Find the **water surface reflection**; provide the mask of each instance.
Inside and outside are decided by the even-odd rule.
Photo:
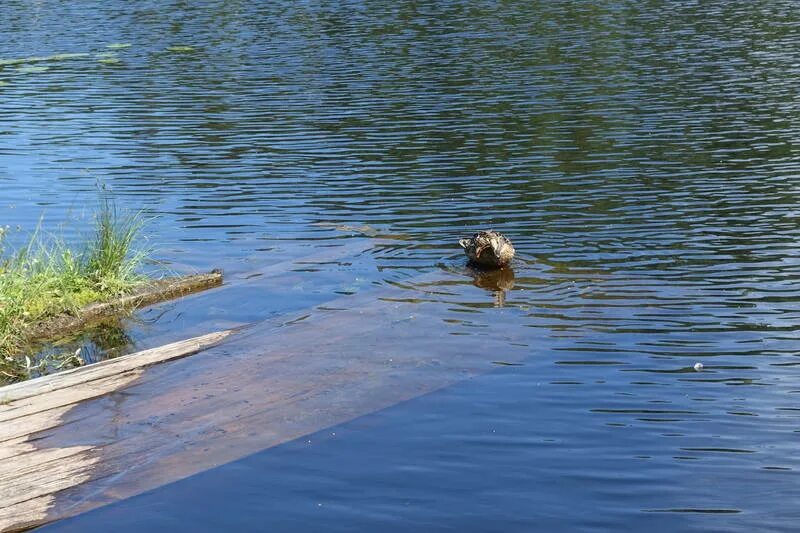
[[[477,338],[501,323],[509,332],[508,344],[529,350],[524,366],[505,367],[443,392],[336,429],[341,438],[308,450],[302,440],[207,476],[238,474],[227,483],[175,484],[169,498],[233,490],[213,498],[228,525],[244,516],[285,530],[299,523],[397,527],[400,519],[425,527],[505,524],[512,528],[571,526],[585,528],[792,529],[798,497],[797,460],[791,448],[797,433],[797,342],[800,221],[797,142],[798,15],[794,2],[490,2],[346,2],[246,4],[231,1],[70,4],[11,0],[2,6],[0,56],[4,60],[70,54],[85,55],[0,64],[0,205],[4,223],[34,228],[41,213],[69,239],[79,233],[99,178],[125,204],[160,217],[152,230],[158,256],[177,270],[223,268],[234,278],[324,247],[374,239],[360,252],[291,269],[198,306],[175,304],[144,313],[150,323],[128,325],[127,336],[140,345],[205,324],[246,322],[306,309],[356,309],[359,296],[403,289],[400,299],[440,310],[441,334]],[[511,235],[520,257],[511,280],[474,279],[459,262],[458,237],[482,226]],[[201,508],[175,505],[183,524],[212,524]],[[486,353],[487,365],[504,357]]]

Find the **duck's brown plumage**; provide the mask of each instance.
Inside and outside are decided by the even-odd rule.
[[[492,230],[480,231],[476,233],[470,238],[461,239],[459,243],[464,250],[470,262],[481,267],[492,268],[499,268],[508,265],[515,255],[515,250],[509,239],[500,233]]]

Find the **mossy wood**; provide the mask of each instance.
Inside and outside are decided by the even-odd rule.
[[[142,307],[173,299],[221,285],[223,281],[222,271],[216,271],[180,277],[168,278],[145,283],[133,292],[108,302],[91,304],[72,314],[62,314],[47,319],[34,325],[26,331],[26,339],[31,342],[52,339],[65,336],[80,330],[95,322]]]

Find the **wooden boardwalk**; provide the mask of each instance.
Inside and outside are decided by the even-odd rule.
[[[420,395],[491,368],[491,361],[498,358],[522,359],[528,351],[513,340],[518,328],[500,326],[476,331],[476,335],[452,334],[448,325],[464,320],[464,313],[442,304],[413,302],[405,289],[390,287],[366,294],[341,298],[341,302],[277,321],[261,323],[237,332],[222,331],[69,372],[0,389],[0,531],[10,531],[44,523],[112,502]]]

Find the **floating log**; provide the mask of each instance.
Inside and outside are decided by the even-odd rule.
[[[223,282],[223,274],[219,269],[211,272],[179,277],[173,277],[145,283],[133,292],[108,302],[91,304],[72,314],[65,313],[44,320],[30,327],[26,332],[26,338],[32,342],[52,339],[65,336],[84,328],[95,322],[142,307],[220,286]]]

